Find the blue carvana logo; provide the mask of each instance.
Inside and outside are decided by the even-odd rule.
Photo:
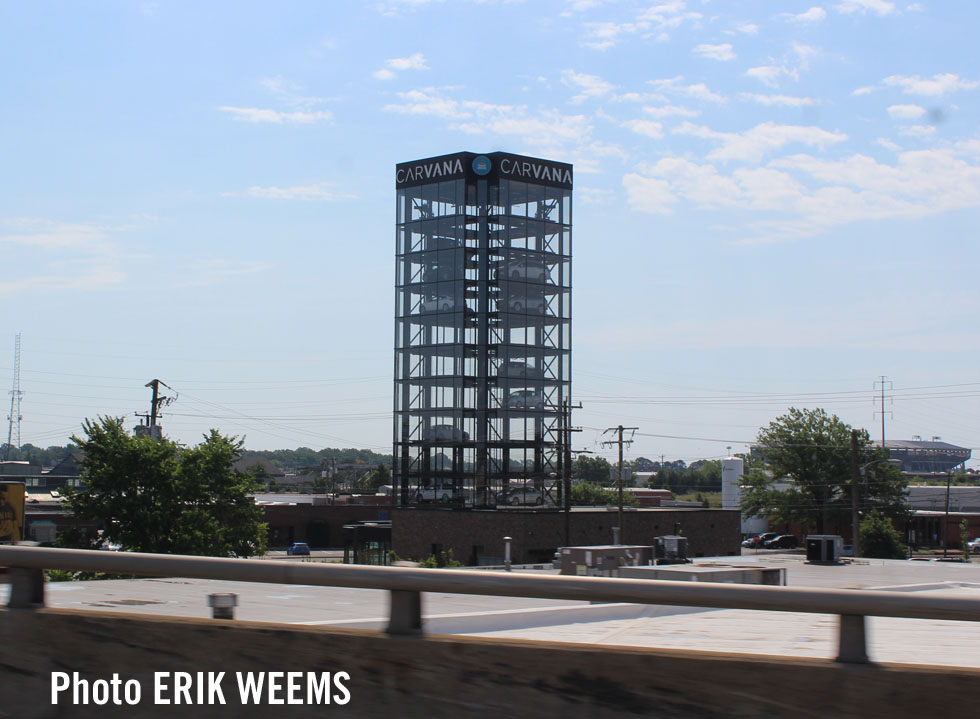
[[[491,162],[489,158],[485,156],[478,156],[473,159],[472,164],[473,171],[478,175],[483,176],[488,174],[491,169]]]

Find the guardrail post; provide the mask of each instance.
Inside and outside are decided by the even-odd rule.
[[[208,595],[208,604],[212,609],[212,618],[233,620],[235,608],[237,605],[238,595],[235,593],[213,593]]]
[[[420,635],[422,631],[421,604],[421,593],[416,591],[402,590],[390,590],[390,618],[387,633],[394,635]]]
[[[869,663],[866,648],[865,615],[840,615],[839,636],[839,655],[835,661],[845,663]]]
[[[44,590],[44,574],[42,569],[11,567],[8,574],[10,585],[8,608],[18,608],[31,609],[43,607],[45,603]]]

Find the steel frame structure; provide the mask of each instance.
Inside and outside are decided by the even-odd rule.
[[[491,507],[500,504],[540,504],[557,501],[557,479],[562,475],[561,411],[570,398],[571,358],[571,165],[500,153],[481,155],[462,153],[397,165],[394,409],[394,492],[396,505],[439,503],[462,507]]]

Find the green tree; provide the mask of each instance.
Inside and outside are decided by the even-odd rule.
[[[584,455],[580,455],[573,464],[572,469],[572,473],[574,478],[581,481],[596,484],[607,484],[610,480],[610,471],[612,467],[606,459],[601,457],[591,457]]]
[[[100,521],[103,525],[102,541],[117,543],[130,550],[156,553],[246,557],[264,553],[267,527],[261,522],[262,512],[250,495],[260,487],[253,477],[231,468],[243,445],[235,437],[226,437],[212,429],[197,446],[182,449],[170,440],[130,436],[123,427],[123,418],[100,418],[95,422],[87,419],[83,425],[85,438],[71,438],[83,450],[82,479],[86,488],[66,491],[68,506],[76,518]]]
[[[572,506],[618,506],[619,494],[617,490],[607,489],[598,484],[586,482],[576,482],[571,485],[570,497]],[[623,506],[638,506],[638,501],[630,492],[624,492],[623,501]]]
[[[835,415],[829,415],[822,409],[811,410],[790,408],[787,414],[777,418],[759,432],[757,450],[763,457],[763,469],[757,465],[744,475],[741,508],[747,515],[767,517],[779,523],[798,523],[821,534],[835,523],[842,524],[850,521],[852,504],[851,485],[853,471],[850,427]],[[864,511],[876,510],[888,515],[900,515],[905,509],[904,479],[895,468],[881,465],[888,458],[888,452],[873,445],[866,430],[857,432],[857,465],[866,469],[860,484],[860,508]],[[778,489],[775,482],[789,482],[788,488]]]
[[[379,463],[376,469],[370,476],[369,480],[370,488],[376,489],[385,485],[391,484],[391,473],[387,466],[383,463]]]
[[[905,559],[907,552],[907,548],[903,543],[900,535],[889,519],[873,510],[860,522],[860,544],[862,556],[871,558],[894,559]]]

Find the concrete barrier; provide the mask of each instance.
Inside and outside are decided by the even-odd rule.
[[[0,717],[181,717],[381,717],[385,719],[454,717],[671,717],[862,718],[908,716],[973,716],[980,699],[980,670],[904,665],[851,665],[819,660],[445,636],[401,637],[374,631],[202,619],[162,618],[90,611],[2,609],[0,613]],[[348,703],[259,706],[241,703],[234,672],[347,672]],[[223,706],[154,704],[154,672],[206,673],[223,671]],[[136,680],[143,690],[138,705],[74,705],[71,690],[58,694],[59,704],[52,705],[52,676],[56,671],[85,680]],[[174,698],[174,676],[169,675],[162,698]]]

